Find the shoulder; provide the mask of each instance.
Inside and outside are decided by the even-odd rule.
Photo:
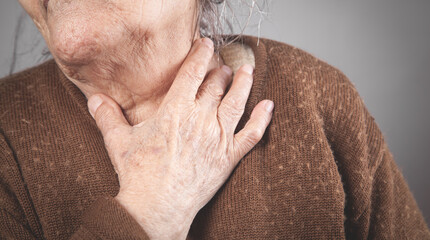
[[[59,98],[65,98],[59,78],[58,68],[53,60],[19,73],[0,79],[0,130],[5,137],[11,142],[14,138],[17,142],[25,140],[29,140],[32,136],[39,135],[44,132],[43,127],[55,118],[55,100]]]
[[[245,44],[251,47],[255,55],[257,77],[263,78],[265,83],[263,84],[266,91],[278,91],[282,90],[284,95],[288,93],[289,97],[300,97],[302,94],[304,100],[317,102],[321,100],[332,101],[346,97],[345,94],[353,96],[355,100],[362,101],[354,85],[342,71],[317,57],[301,49],[286,43],[268,39],[249,36],[243,36],[241,39]]]
[[[266,53],[266,81],[267,91],[275,92],[295,102],[296,108],[305,105],[311,108],[310,110],[324,121],[325,128],[330,127],[337,128],[342,125],[354,124],[362,118],[368,118],[373,119],[368,112],[359,94],[354,85],[342,71],[326,62],[303,50],[285,43],[267,39],[259,39]],[[336,124],[327,124],[329,121]]]
[[[342,71],[310,53],[289,44],[273,40],[263,38],[259,40],[264,46],[267,56],[268,71],[270,70],[277,75],[289,77],[297,84],[301,84],[305,86],[309,84],[313,84],[317,87],[321,87],[336,84],[345,84],[354,88],[354,86]]]
[[[265,65],[264,84],[265,97],[274,99],[278,114],[286,117],[290,121],[298,121],[304,124],[308,121],[314,122],[315,126],[323,131],[327,140],[334,150],[342,151],[348,147],[352,148],[357,145],[368,145],[368,151],[379,153],[373,155],[374,159],[369,160],[369,165],[374,166],[378,164],[384,141],[383,137],[374,119],[370,114],[354,85],[342,71],[307,52],[291,45],[267,39],[260,39],[260,46],[253,48],[256,55],[256,62],[259,62],[258,58],[265,58],[265,62],[260,60],[259,65]],[[256,44],[256,38],[247,41],[255,41],[251,45]],[[335,145],[343,147],[337,150]]]
[[[54,61],[50,60],[40,65],[12,75],[6,77],[0,80],[0,104],[2,111],[0,114],[0,126],[15,119],[19,118],[21,113],[31,110],[31,108],[41,102],[47,97],[47,93],[58,84],[56,80],[58,74],[56,65]]]
[[[31,90],[34,87],[38,87],[34,84],[47,84],[48,78],[57,72],[56,65],[54,60],[50,60],[42,64],[28,69],[21,72],[10,75],[0,79],[0,92],[2,97],[7,96],[13,92],[15,94],[16,92],[21,93],[25,93]]]
[[[256,62],[256,70],[260,72],[260,77],[264,78],[265,91],[293,101],[298,105],[313,105],[319,114],[328,118],[332,111],[336,108],[340,108],[346,111],[355,108],[359,105],[364,108],[363,103],[354,85],[342,71],[309,53],[301,49],[288,44],[268,39],[251,37],[245,36],[244,40],[248,45],[252,47],[255,54]]]

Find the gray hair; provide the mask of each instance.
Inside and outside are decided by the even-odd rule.
[[[268,0],[234,0],[234,2],[230,2],[229,0],[197,0],[198,7],[197,10],[198,20],[197,22],[201,37],[210,37],[214,42],[215,48],[216,50],[236,40],[242,34],[249,23],[254,12],[256,12],[258,16],[258,32],[259,32],[262,19],[267,14],[263,11],[268,7]],[[225,39],[225,35],[234,32],[233,25],[239,28],[239,35],[235,38]],[[240,18],[240,14],[238,10],[246,11],[244,19]]]
[[[201,37],[210,37],[214,42],[215,48],[217,49],[225,43],[222,37],[223,31],[223,27],[221,19],[221,15],[219,12],[219,4],[225,4],[225,0],[197,0],[198,7],[197,12],[198,10],[198,22],[197,22],[200,32]]]

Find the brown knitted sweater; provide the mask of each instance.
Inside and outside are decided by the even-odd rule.
[[[342,73],[327,64],[300,50],[278,42],[262,39],[258,46],[255,38],[245,37],[241,40],[253,49],[256,64],[254,85],[239,129],[244,125],[257,101],[270,98],[276,103],[273,119],[263,139],[240,163],[225,184],[214,197],[196,216],[189,232],[190,239],[430,239],[430,233],[413,197],[395,163],[373,118],[369,114],[354,87]],[[147,239],[143,230],[113,198],[119,190],[118,180],[104,147],[103,138],[87,109],[85,96],[59,70],[53,60],[42,65],[2,80],[0,90],[0,236],[7,239]]]

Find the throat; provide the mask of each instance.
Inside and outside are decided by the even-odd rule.
[[[95,73],[94,69],[100,65],[86,67],[78,70],[85,77],[85,81],[75,79],[68,77],[81,91],[88,98],[93,95],[101,93],[113,99],[121,108],[125,117],[131,125],[136,125],[154,116],[158,111],[176,76],[183,62],[183,61],[175,65],[173,64],[161,67],[157,65],[141,67],[140,69],[148,69],[148,71],[138,71],[128,68],[115,71],[109,74],[99,74],[100,72]],[[219,55],[215,55],[208,67],[208,72],[215,68],[222,66],[223,62]]]

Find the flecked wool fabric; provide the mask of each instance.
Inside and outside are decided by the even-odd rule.
[[[288,45],[264,39],[258,43],[254,37],[243,37],[239,42],[251,47],[255,60],[254,84],[239,129],[243,127],[253,108],[261,99],[272,99],[275,104],[273,119],[261,142],[244,157],[227,181],[208,204],[196,215],[187,239],[403,239],[430,239],[430,233],[417,205],[394,161],[374,120],[369,114],[354,87],[341,72],[301,50]],[[60,71],[53,60],[42,65],[2,80],[0,86],[0,237],[9,239],[148,239],[143,230],[113,198],[119,190],[118,180],[105,149],[102,136],[87,109],[85,96]]]

